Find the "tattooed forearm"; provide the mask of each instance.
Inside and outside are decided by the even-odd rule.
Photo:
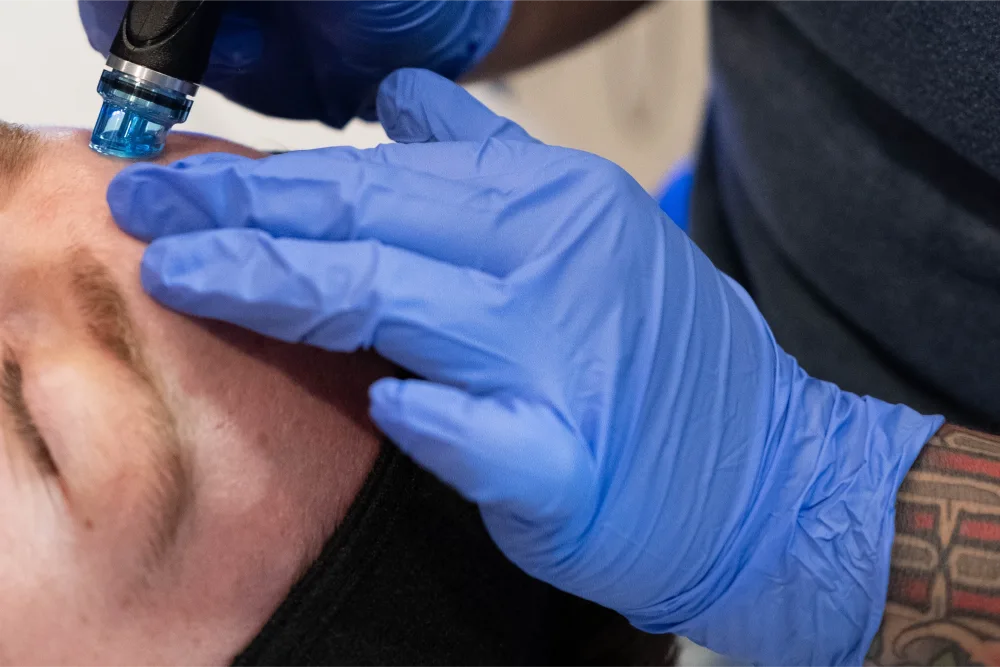
[[[925,447],[899,490],[896,508],[896,530],[886,608],[882,624],[868,654],[869,665],[923,665],[1000,664],[1000,438],[948,425],[944,426]]]

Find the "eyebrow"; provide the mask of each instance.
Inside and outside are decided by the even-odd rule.
[[[23,178],[35,162],[40,144],[39,135],[34,131],[24,126],[6,123],[0,120],[0,209],[4,206]]]
[[[146,363],[139,337],[123,296],[107,269],[87,250],[79,248],[72,252],[69,261],[72,295],[83,317],[88,336],[101,348],[122,364],[143,386],[152,398],[152,406],[135,418],[145,420],[154,436],[154,481],[146,491],[145,505],[151,519],[149,553],[153,563],[160,561],[175,541],[180,522],[188,506],[191,494],[190,478],[173,417]]]

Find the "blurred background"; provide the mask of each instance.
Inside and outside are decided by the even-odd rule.
[[[697,138],[707,78],[706,5],[700,1],[658,2],[641,10],[608,34],[572,51],[494,83],[473,85],[469,89],[495,111],[511,118],[545,142],[589,151],[610,159],[628,170],[647,190],[654,191],[673,165],[691,153]],[[0,0],[0,69],[5,92],[0,98],[0,120],[24,124],[92,127],[102,102],[95,90],[105,58],[90,49],[73,0]],[[343,132],[312,122],[271,119],[233,104],[209,89],[200,90],[189,121],[180,129],[220,136],[265,150],[289,150],[347,144],[366,148],[388,140],[378,126],[354,120]],[[684,665],[720,664],[720,658],[686,643],[680,658]],[[37,26],[46,24],[50,38],[45,50],[36,49]]]

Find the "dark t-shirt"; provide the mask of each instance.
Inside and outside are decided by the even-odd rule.
[[[996,431],[1000,425],[1000,3],[794,2],[785,4],[717,3],[711,8],[712,92],[691,209],[692,235],[720,267],[748,287],[783,347],[810,372],[852,391],[946,415],[951,420]]]

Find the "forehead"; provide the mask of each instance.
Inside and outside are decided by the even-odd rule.
[[[89,148],[89,131],[84,129],[36,128],[29,133],[6,126],[0,133],[0,141],[19,145],[17,157],[8,149],[7,175],[0,169],[0,187],[11,186],[9,197],[0,202],[0,310],[7,310],[12,300],[21,301],[38,291],[46,292],[53,272],[58,273],[74,249],[85,248],[115,272],[126,272],[137,266],[141,244],[122,233],[113,222],[106,201],[106,191],[111,179],[131,161],[99,155]],[[169,136],[165,153],[157,162],[166,163],[198,153],[227,152],[258,158],[261,154],[246,147],[213,137],[174,132]],[[121,275],[122,282],[133,283],[131,275]],[[31,159],[27,159],[25,151],[30,149]]]
[[[0,310],[8,314],[12,307],[34,300],[41,294],[51,293],[61,267],[65,266],[68,255],[75,249],[86,248],[102,254],[99,249],[106,247],[112,252],[121,252],[117,244],[128,243],[115,228],[108,211],[103,192],[119,167],[108,161],[90,158],[86,142],[75,132],[63,131],[39,132],[31,163],[15,165],[16,173],[7,175],[8,195],[0,205]]]
[[[6,200],[0,199],[0,226],[6,239],[14,234],[14,243],[27,234],[36,245],[48,239],[55,243],[80,242],[95,232],[107,233],[110,221],[105,196],[107,187],[114,175],[128,165],[130,161],[100,155],[89,149],[89,131],[84,129],[36,128],[31,131],[0,124],[0,196],[6,186],[10,191]],[[214,137],[174,132],[168,138],[166,150],[156,162],[164,164],[195,154],[215,152],[233,153],[255,158],[264,155],[250,148]]]
[[[23,181],[29,172],[32,177],[24,186],[39,188],[45,186],[79,190],[100,181],[107,181],[132,161],[100,155],[89,148],[90,132],[84,129],[42,127],[29,129],[0,123],[0,179],[15,178]],[[174,132],[169,135],[164,153],[153,162],[164,164],[195,154],[215,152],[231,153],[256,158],[265,155],[251,148],[212,136],[179,132]],[[41,167],[41,171],[50,178],[38,179],[38,172],[27,169],[32,164]]]
[[[7,124],[0,121],[0,207],[10,195],[29,169],[36,155],[39,142],[39,137],[37,133],[25,127]]]

